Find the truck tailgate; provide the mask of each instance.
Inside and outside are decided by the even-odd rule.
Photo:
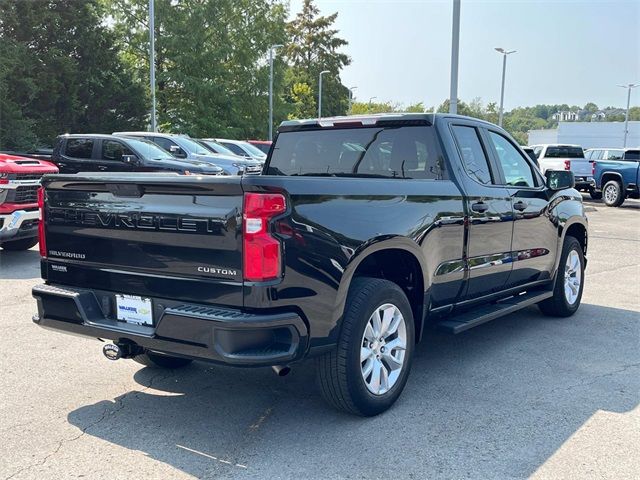
[[[239,177],[178,176],[171,174],[134,174],[123,176],[86,175],[82,174],[50,177],[45,180],[45,223],[47,258],[43,273],[49,282],[88,288],[99,288],[143,296],[171,298],[186,301],[242,306],[242,242],[241,233],[243,194]]]
[[[570,170],[574,173],[575,176],[584,177],[592,177],[592,163],[585,159],[580,159],[572,158],[571,160],[570,158],[571,166]]]

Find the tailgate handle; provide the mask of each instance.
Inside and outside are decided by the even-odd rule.
[[[114,196],[121,197],[139,198],[143,196],[144,192],[142,186],[134,184],[107,184],[106,187]]]

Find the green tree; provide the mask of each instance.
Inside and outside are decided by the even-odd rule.
[[[144,92],[132,78],[132,74],[119,59],[114,34],[104,25],[105,11],[99,0],[52,0],[36,3],[17,0],[1,0],[0,5],[0,94],[0,143],[3,147],[20,149],[44,145],[51,145],[58,134],[66,132],[110,132],[117,129],[130,129],[143,127],[146,110]]]
[[[288,39],[285,49],[285,53],[291,68],[290,80],[288,84],[288,91],[292,89],[295,84],[304,83],[310,86],[317,97],[319,72],[327,69],[330,73],[323,76],[323,116],[342,115],[347,114],[348,104],[348,89],[341,83],[340,72],[344,67],[350,64],[350,58],[339,50],[347,44],[346,40],[338,37],[338,30],[332,27],[337,17],[337,12],[327,16],[320,16],[320,12],[312,0],[305,0],[302,9],[286,27]]]
[[[634,107],[630,107],[629,112],[629,120],[632,121],[640,121],[640,109],[639,105]]]
[[[194,136],[230,136],[238,138],[255,137],[266,137],[268,122],[268,50],[271,45],[285,43],[285,23],[287,12],[285,4],[268,0],[206,0],[183,2],[168,0],[155,0],[156,63],[158,122],[163,131],[187,133]],[[136,67],[138,78],[148,78],[148,45],[147,0],[111,0],[111,13],[115,21],[114,29],[122,40],[123,56]],[[276,59],[274,85],[276,118],[286,116],[282,98],[284,63]]]
[[[316,107],[315,101],[311,87],[305,83],[295,83],[291,88],[291,97],[293,110],[288,117],[290,119],[300,119],[315,117]]]

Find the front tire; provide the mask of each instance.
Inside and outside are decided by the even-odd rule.
[[[173,369],[182,368],[192,363],[192,360],[180,357],[175,357],[167,355],[154,353],[146,350],[144,353],[131,358],[136,362],[148,367],[167,369]]]
[[[539,303],[538,305],[540,309],[545,315],[559,317],[567,317],[572,315],[579,309],[584,286],[584,257],[582,247],[578,240],[571,236],[567,236],[565,239],[558,269],[554,285],[553,296]]]
[[[383,279],[367,278],[356,278],[351,285],[344,312],[341,334],[336,349],[317,359],[318,380],[321,392],[326,401],[339,410],[362,416],[374,416],[389,409],[400,395],[407,381],[413,358],[415,329],[411,307],[405,294],[397,284]]]
[[[602,191],[604,203],[608,206],[613,207],[619,207],[625,200],[623,191],[622,186],[619,181],[615,180],[609,180],[605,185]]]
[[[37,237],[33,238],[27,238],[16,240],[3,242],[0,246],[4,249],[10,251],[22,251],[27,250],[35,246],[38,242],[38,238]]]

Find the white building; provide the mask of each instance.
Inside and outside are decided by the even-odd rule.
[[[557,129],[529,130],[528,135],[528,145],[557,143],[564,144],[575,144],[580,145],[584,148],[607,147],[622,147],[624,136],[624,122],[560,122]],[[640,147],[640,121],[629,121],[628,126],[627,147]]]

